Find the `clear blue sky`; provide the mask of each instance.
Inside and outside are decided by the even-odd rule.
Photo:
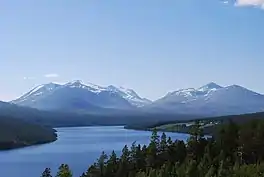
[[[237,84],[264,94],[264,11],[259,8],[247,7],[236,7],[231,3],[227,4],[219,0],[170,0],[166,1],[156,0],[135,0],[131,1],[117,0],[107,0],[103,1],[91,0],[84,1],[66,0],[5,0],[0,2],[0,100],[11,100],[28,91],[33,86],[49,82],[65,82],[76,79],[105,86],[110,84],[132,88],[142,96],[152,99],[160,97],[170,91],[188,87],[198,87],[212,81],[222,85]],[[60,77],[44,77],[48,74],[56,74]]]

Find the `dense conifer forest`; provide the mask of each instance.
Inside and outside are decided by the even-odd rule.
[[[22,147],[33,145],[46,143],[54,141],[57,139],[56,134],[54,129],[37,125],[23,121],[18,119],[12,118],[8,116],[0,116],[0,150],[4,150]]]
[[[129,148],[127,145],[123,148],[121,156],[118,156],[113,150],[112,154],[108,155],[103,152],[96,162],[87,169],[80,177],[257,177],[264,176],[264,153],[263,149],[264,145],[264,121],[255,119],[243,124],[237,124],[230,120],[229,123],[222,125],[217,134],[209,138],[205,138],[199,123],[195,124],[190,131],[190,137],[186,142],[178,140],[174,141],[164,133],[159,137],[156,130],[153,131],[149,145],[137,145],[135,141]],[[73,175],[70,168],[67,164],[62,164],[58,169],[56,177],[72,177]],[[46,168],[41,177],[52,177],[50,168]]]

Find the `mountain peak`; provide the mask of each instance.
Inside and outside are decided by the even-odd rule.
[[[104,90],[104,88],[100,86],[90,83],[85,83],[81,80],[74,80],[72,81],[67,83],[64,85],[69,87],[76,88],[89,88],[93,90]]]
[[[211,82],[199,88],[198,90],[201,91],[215,90],[218,89],[223,88],[223,87],[213,82]]]
[[[40,89],[45,90],[50,90],[54,89],[59,86],[61,85],[51,82],[47,84],[45,84],[39,85],[32,89],[28,94],[30,94],[40,90]]]
[[[139,107],[144,105],[150,103],[150,101],[137,95],[137,94],[134,90],[121,87],[117,87],[113,85],[111,85],[107,87],[96,85],[88,82],[84,82],[81,80],[75,80],[62,84],[50,83],[41,85],[37,87],[36,87],[26,94],[15,100],[12,101],[15,103],[20,103],[24,105],[31,105],[33,101],[40,102],[44,98],[50,98],[51,95],[60,95],[60,93],[64,93],[67,92],[71,93],[70,95],[76,92],[89,95],[91,98],[91,100],[96,99],[100,99],[104,97],[108,97],[109,100],[106,99],[105,101],[108,105],[109,102],[115,102],[114,99],[119,99],[120,102],[124,102],[125,104],[129,103],[134,106]],[[111,95],[115,95],[112,99]],[[69,95],[65,95],[65,97],[67,96]],[[86,96],[81,96],[84,97]]]
[[[110,85],[106,88],[112,91],[117,91],[119,89],[117,87],[113,85]]]
[[[70,82],[69,82],[66,84],[64,85],[84,85],[84,83],[80,80],[74,80]]]
[[[118,93],[124,98],[128,100],[131,104],[136,106],[139,107],[143,106],[143,105],[151,103],[151,101],[145,98],[142,98],[132,89],[125,88],[121,86],[122,87],[118,87],[111,85],[110,84],[107,88],[108,90]]]
[[[125,88],[121,86],[122,87],[116,87],[112,85],[111,85],[107,87],[109,90],[116,92],[120,92],[127,95],[135,97],[139,97],[135,91],[134,90]]]

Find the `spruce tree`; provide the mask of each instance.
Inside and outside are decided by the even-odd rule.
[[[51,173],[51,169],[50,168],[46,168],[42,174],[42,176],[40,177],[52,177]]]
[[[56,177],[72,177],[73,176],[71,171],[68,165],[67,164],[63,164],[59,167],[59,171],[57,173]]]
[[[155,146],[158,150],[160,143],[160,137],[159,136],[156,128],[154,128],[152,132],[151,138],[151,142],[149,143],[155,145]]]
[[[99,169],[100,176],[104,176],[105,164],[108,157],[107,156],[104,151],[103,151],[98,160],[97,165]]]
[[[109,159],[106,164],[106,171],[107,177],[114,177],[116,172],[117,172],[118,166],[118,159],[116,154],[115,151],[112,151],[112,153],[109,158]]]
[[[163,132],[161,137],[160,144],[160,150],[161,152],[165,152],[167,148],[167,138],[165,133]]]

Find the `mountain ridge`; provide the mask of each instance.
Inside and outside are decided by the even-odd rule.
[[[52,109],[52,106],[47,107],[49,103],[56,102],[58,103],[56,109],[59,109],[58,105],[68,103],[69,109],[71,106],[82,107],[84,109],[100,107],[105,108],[112,108],[131,109],[135,107],[140,107],[146,104],[152,103],[151,101],[145,98],[141,98],[134,90],[121,87],[116,87],[112,85],[105,87],[90,83],[85,83],[80,80],[75,80],[65,84],[61,84],[51,83],[39,85],[20,97],[10,102],[16,104],[23,106],[26,106],[41,109]],[[64,103],[60,102],[60,100],[64,100]],[[76,105],[70,105],[71,103]]]
[[[141,97],[132,89],[128,89],[111,85],[105,87],[90,83],[85,83],[80,80],[76,80],[63,84],[50,83],[41,85],[34,88],[30,91],[19,98],[10,102],[18,105],[36,108],[42,110],[65,110],[84,111],[96,113],[98,112],[102,113],[103,112],[107,113],[112,111],[117,112],[123,110],[128,110],[138,112],[142,112],[180,114],[184,114],[217,116],[235,114],[243,114],[264,111],[264,95],[250,90],[239,85],[221,86],[213,82],[207,84],[197,88],[193,88],[181,89],[168,93],[164,96],[154,101],[149,100]]]
[[[182,89],[172,92],[157,100],[148,106],[153,109],[158,108],[164,108],[164,111],[174,111],[178,113],[188,112],[194,114],[208,114],[212,114],[217,116],[222,115],[239,114],[259,112],[264,111],[264,95],[250,90],[241,86],[237,85],[232,85],[223,87],[214,83],[210,83],[198,88],[194,88]]]

